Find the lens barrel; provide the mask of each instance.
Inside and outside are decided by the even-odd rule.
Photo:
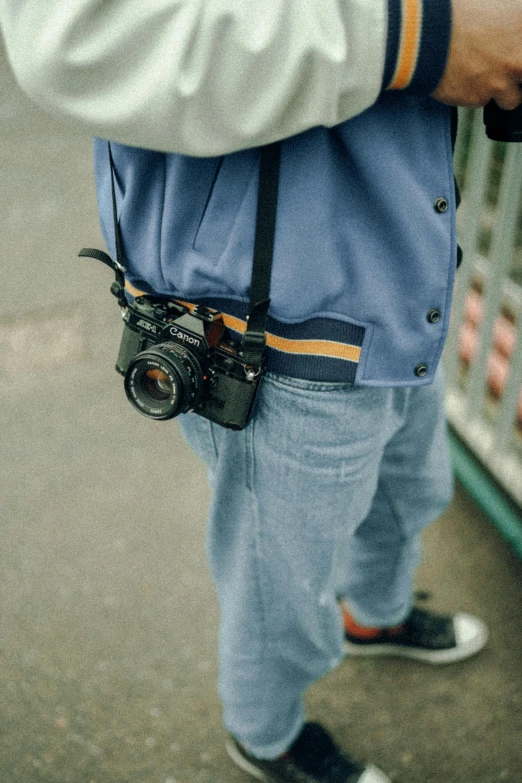
[[[125,376],[124,387],[129,401],[143,415],[156,420],[165,420],[187,411],[194,407],[202,393],[204,374],[197,357],[183,346],[173,343],[163,343],[148,349],[136,355],[129,365]]]

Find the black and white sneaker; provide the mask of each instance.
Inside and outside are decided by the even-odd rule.
[[[243,770],[259,780],[269,783],[390,783],[390,779],[382,772],[372,765],[366,767],[357,763],[340,751],[324,728],[317,723],[306,723],[301,733],[286,754],[274,760],[260,760],[250,755],[233,737],[229,737],[226,747],[231,759]]]
[[[451,616],[441,615],[415,607],[405,622],[400,626],[388,629],[358,629],[356,623],[352,622],[348,610],[342,605],[345,628],[345,651],[348,655],[363,656],[400,656],[428,663],[438,664],[451,663],[465,659],[479,652],[486,644],[488,637],[488,630],[483,621],[472,615],[461,613]]]

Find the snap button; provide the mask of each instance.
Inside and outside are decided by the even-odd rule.
[[[435,210],[439,213],[444,213],[447,211],[448,207],[448,202],[444,197],[440,197],[435,200],[434,205]]]
[[[414,372],[416,376],[420,377],[424,377],[426,374],[428,369],[426,364],[422,363],[420,364],[419,364],[414,368]]]
[[[432,308],[427,314],[427,318],[428,322],[433,323],[437,323],[440,319],[441,315],[439,310],[436,308]]]

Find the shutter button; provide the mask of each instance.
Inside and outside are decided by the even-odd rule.
[[[426,364],[422,363],[416,366],[414,370],[415,375],[419,377],[424,377],[426,374],[428,369]]]
[[[440,197],[435,200],[434,205],[435,210],[439,213],[444,213],[447,211],[448,207],[448,202],[444,197]]]
[[[428,322],[433,323],[437,323],[440,319],[441,315],[439,310],[436,308],[432,308],[427,314],[427,318]]]

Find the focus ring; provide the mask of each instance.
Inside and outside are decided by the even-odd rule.
[[[125,376],[125,390],[128,398],[135,408],[145,416],[158,420],[171,418],[192,408],[196,403],[200,395],[203,383],[203,371],[196,357],[183,346],[173,343],[167,343],[154,346],[136,355],[130,363]]]

